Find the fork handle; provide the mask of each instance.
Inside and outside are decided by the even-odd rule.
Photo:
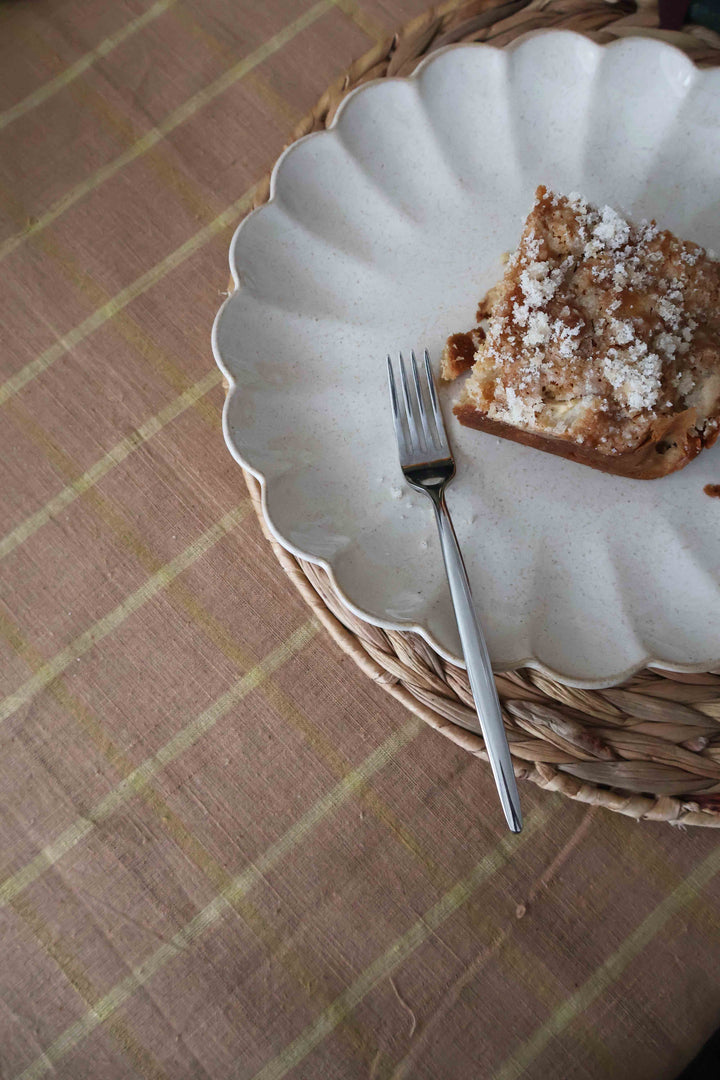
[[[518,791],[487,646],[475,612],[467,573],[444,495],[440,492],[429,491],[434,505],[444,561],[465,661],[481,729],[493,774],[507,822],[511,832],[521,832],[522,820]]]

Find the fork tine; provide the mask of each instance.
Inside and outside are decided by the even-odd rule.
[[[432,437],[428,423],[428,418],[421,386],[416,358],[414,350],[411,350],[411,365],[415,390],[417,397],[420,415],[421,423],[424,435],[425,450],[429,450],[433,448],[434,441]]]
[[[438,450],[447,456],[450,452],[444,422],[437,397],[433,375],[428,350],[424,349],[424,364],[427,377],[430,399],[432,407],[434,422],[438,438]]]
[[[403,396],[406,409],[406,418],[411,441],[410,452],[416,452],[420,446],[420,442],[415,413],[411,400],[410,390],[407,378],[403,356],[399,352],[399,362]]]
[[[407,440],[401,419],[399,402],[391,358],[388,354],[387,363],[388,379],[394,426],[397,441],[400,460],[402,465],[408,454]]]

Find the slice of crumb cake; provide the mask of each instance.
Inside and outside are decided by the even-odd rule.
[[[486,333],[476,330],[467,341],[454,334],[443,355],[443,377],[453,378],[470,365],[468,340],[475,344],[472,368],[455,411],[461,422],[617,474],[647,479],[663,476],[684,466],[717,438],[720,427],[720,264],[695,244],[682,241],[651,223],[631,224],[609,207],[593,208],[579,195],[559,196],[539,187],[516,252],[510,257],[504,277],[481,302],[477,318],[487,318]]]

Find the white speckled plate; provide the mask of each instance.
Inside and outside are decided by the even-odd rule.
[[[398,469],[385,382],[386,352],[427,346],[436,362],[447,334],[471,326],[478,299],[501,273],[501,253],[515,246],[537,183],[612,205],[638,218],[653,217],[682,236],[720,251],[720,70],[698,71],[682,53],[655,41],[635,38],[602,48],[572,33],[548,31],[503,51],[481,45],[451,47],[425,61],[411,79],[384,80],[362,87],[346,100],[332,129],[292,144],[274,168],[271,201],[243,221],[232,242],[230,266],[238,288],[218,313],[213,336],[215,355],[231,384],[223,422],[232,454],[262,482],[267,522],[283,546],[326,567],[348,607],[381,626],[418,631],[444,656],[457,660],[459,645],[429,504],[404,487]],[[449,498],[496,670],[531,664],[570,684],[589,686],[610,685],[649,663],[678,671],[720,667],[720,501],[703,494],[703,485],[720,481],[720,443],[676,475],[647,483],[617,478],[461,427],[449,415],[455,386],[442,393],[459,467]]]

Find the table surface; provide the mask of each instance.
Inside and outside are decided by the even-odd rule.
[[[0,231],[2,278],[1,482],[0,711],[0,1077],[83,1079],[476,1078],[554,1077],[670,1080],[720,1020],[718,946],[720,852],[716,833],[641,824],[524,786],[525,832],[508,838],[487,768],[419,722],[356,669],[319,627],[280,571],[252,513],[240,471],[224,447],[220,425],[222,391],[209,346],[209,330],[227,282],[227,244],[256,180],[270,167],[299,118],[349,62],[421,9],[419,0],[115,0],[15,0],[0,6]]]

